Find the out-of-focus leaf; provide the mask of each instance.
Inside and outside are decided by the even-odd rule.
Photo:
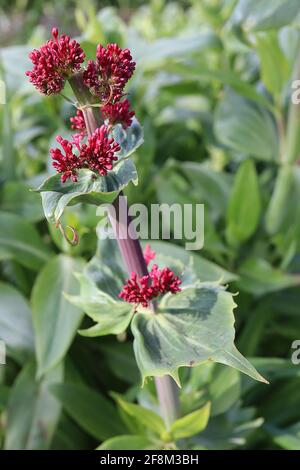
[[[262,79],[267,89],[276,96],[279,96],[289,76],[289,65],[287,60],[280,47],[276,32],[270,32],[266,33],[260,33],[256,35],[256,46],[260,60],[261,68],[261,73]]]
[[[228,240],[234,244],[236,241],[243,242],[250,238],[256,229],[260,217],[261,207],[261,202],[257,176],[254,163],[250,160],[246,160],[241,164],[235,177],[234,183],[230,197],[227,215],[227,232]]]
[[[284,429],[276,428],[275,426],[269,425],[265,426],[265,428],[272,437],[274,443],[280,447],[286,450],[298,450],[299,452],[300,446],[300,423],[295,424]]]
[[[15,260],[22,265],[30,269],[36,270],[40,269],[49,258],[49,251],[43,242],[34,226],[27,222],[20,216],[4,212],[0,212],[0,251],[4,251],[6,254],[6,258],[10,258]]]
[[[38,372],[40,376],[56,364],[63,359],[73,339],[82,318],[82,311],[69,303],[64,297],[64,293],[73,294],[77,292],[78,286],[78,282],[74,276],[74,272],[83,270],[83,262],[78,259],[73,259],[67,256],[60,255],[52,259],[39,274],[34,285],[31,299],[33,314],[33,322],[35,334],[37,360],[38,362]]]
[[[25,45],[16,46],[4,47],[0,49],[0,62],[2,63],[4,70],[6,76],[9,77],[8,85],[9,89],[12,93],[19,92],[23,93],[28,91],[32,91],[32,86],[27,77],[26,79],[25,72],[28,70],[30,70],[32,65],[28,56],[31,51],[32,47]],[[16,68],[16,63],[18,65]]]
[[[279,268],[275,268],[266,261],[260,258],[251,257],[242,264],[239,269],[239,273],[241,278],[237,285],[243,290],[257,296],[294,286],[299,285],[300,281],[299,277],[284,273]]]
[[[7,415],[7,424],[5,446],[6,450],[30,450],[45,449],[49,448],[59,418],[60,410],[60,406],[58,402],[50,393],[49,388],[52,383],[56,383],[63,379],[63,369],[61,364],[56,367],[39,382],[35,380],[36,369],[34,363],[28,363],[22,370],[18,376],[13,386],[9,401]]]
[[[34,350],[34,344],[32,324],[31,311],[25,298],[12,286],[6,283],[0,282],[0,339],[4,341],[8,349],[9,354],[11,351],[12,356],[22,359],[24,355],[32,354]]]
[[[275,124],[269,112],[250,101],[232,92],[226,92],[224,98],[218,104],[215,116],[214,129],[216,136],[221,143],[233,150],[247,156],[251,156],[268,161],[277,159],[278,153],[278,139]]]
[[[278,29],[285,25],[295,21],[297,25],[299,21],[300,8],[298,0],[272,0],[271,2],[268,0],[262,0],[258,1],[254,0],[239,0],[239,1],[233,13],[231,20],[233,24],[242,26],[246,31],[258,31]]]
[[[148,450],[157,448],[157,444],[146,437],[136,435],[124,435],[122,436],[117,436],[107,440],[100,445],[96,450],[141,450],[146,449]]]
[[[130,384],[136,384],[139,379],[139,372],[136,363],[131,342],[121,342],[115,341],[114,343],[102,344],[99,345],[100,350],[105,359],[109,365],[114,374],[123,381]]]
[[[101,441],[122,433],[125,431],[114,405],[106,398],[98,392],[82,384],[58,384],[52,386],[51,390],[60,401],[66,411],[76,422],[80,426],[89,434],[95,438]]]
[[[1,210],[14,213],[22,217],[26,220],[30,222],[35,222],[39,221],[44,218],[43,211],[41,201],[39,195],[31,191],[28,185],[19,181],[17,182],[11,181],[7,181],[3,188],[3,193],[1,203]]]
[[[210,48],[215,49],[221,49],[221,43],[219,39],[215,34],[209,32],[207,33],[199,32],[193,35],[185,36],[174,38],[165,38],[159,39],[151,43],[147,43],[140,38],[137,38],[136,35],[129,36],[129,42],[128,46],[132,52],[135,60],[139,62],[139,67],[143,67],[148,70],[155,68],[161,64],[161,62],[173,59],[177,59],[181,57],[185,58],[189,54]]]

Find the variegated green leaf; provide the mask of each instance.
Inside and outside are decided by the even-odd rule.
[[[168,374],[180,385],[178,371],[180,367],[187,366],[191,367],[209,361],[218,362],[235,368],[255,379],[263,382],[267,382],[240,353],[233,344],[235,335],[233,310],[236,305],[231,294],[221,286],[216,284],[203,283],[196,287],[190,287],[175,295],[168,294],[162,299],[156,315],[147,310],[139,311],[134,317],[132,323],[132,329],[134,336],[134,348],[137,362],[141,372],[143,383],[148,376],[162,376]]]

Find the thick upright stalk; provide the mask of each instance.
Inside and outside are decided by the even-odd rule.
[[[130,219],[126,199],[121,197],[122,192],[113,203],[115,210],[111,210],[109,214],[110,221],[114,231],[123,260],[129,275],[134,272],[139,276],[147,275],[148,271],[139,240],[129,232]],[[172,422],[178,417],[179,411],[179,401],[178,388],[173,379],[169,376],[155,378],[156,387],[161,413],[168,429]],[[84,86],[81,74],[77,74],[70,79],[70,84],[78,101],[83,113],[87,129],[88,135],[92,134],[102,122],[101,109],[91,106],[91,96],[88,89]],[[155,310],[153,306],[154,315]]]

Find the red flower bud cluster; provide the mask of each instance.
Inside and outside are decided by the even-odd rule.
[[[134,115],[134,111],[130,111],[130,102],[126,99],[120,102],[112,103],[108,103],[102,107],[102,112],[104,119],[108,120],[109,124],[114,125],[119,123],[125,128],[130,127]]]
[[[97,129],[88,139],[88,144],[83,144],[81,148],[80,155],[83,160],[88,168],[97,172],[104,177],[110,169],[111,171],[113,167],[113,162],[118,160],[118,156],[115,156],[115,152],[119,151],[120,147],[118,143],[112,138],[107,137],[107,126],[103,125]]]
[[[134,112],[130,110],[130,104],[128,100],[120,101],[124,95],[123,91],[126,84],[133,74],[135,67],[135,62],[132,61],[132,57],[128,49],[122,49],[116,44],[108,44],[106,48],[100,44],[97,48],[97,56],[96,61],[89,61],[86,69],[84,73],[84,82],[90,89],[91,93],[99,97],[103,105],[102,109],[103,117],[108,120],[109,124],[113,125],[118,123],[122,124],[125,128],[131,125]]]
[[[71,125],[71,129],[80,131],[79,132],[79,134],[83,136],[86,135],[86,126],[84,118],[83,113],[80,109],[78,109],[75,116],[71,117],[70,119]]]
[[[79,44],[75,40],[71,40],[69,36],[62,34],[58,39],[58,29],[53,27],[52,32],[53,38],[39,48],[32,51],[29,56],[34,66],[32,71],[27,71],[26,74],[35,87],[42,93],[47,95],[60,92],[64,86],[65,80],[69,78],[73,73],[79,70],[85,58],[85,55]]]
[[[133,74],[135,67],[135,62],[132,61],[132,57],[128,49],[122,49],[116,44],[108,44],[106,48],[100,44],[97,47],[96,61],[89,61],[86,69],[84,73],[84,79],[85,83],[90,89],[93,94],[100,97],[103,102],[119,101],[123,94],[123,90],[126,84]]]
[[[60,173],[62,173],[61,180],[63,183],[69,178],[77,182],[77,169],[87,168],[94,171],[103,176],[113,168],[113,162],[119,158],[114,153],[120,150],[119,144],[112,139],[108,137],[108,130],[107,126],[103,125],[88,138],[87,144],[80,144],[81,137],[77,135],[72,142],[65,140],[60,136],[56,138],[62,147],[63,153],[59,148],[51,149],[50,152],[52,156],[54,168]]]
[[[146,275],[140,278],[133,272],[130,279],[127,280],[119,296],[121,298],[127,302],[131,303],[140,304],[144,307],[148,307],[150,302],[155,298],[168,292],[174,293],[174,294],[180,291],[181,280],[167,267],[166,267],[159,271],[157,264],[154,264],[149,275]]]

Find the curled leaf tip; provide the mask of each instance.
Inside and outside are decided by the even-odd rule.
[[[62,235],[65,239],[71,246],[75,246],[78,244],[79,240],[79,238],[77,230],[73,227],[69,225],[66,226],[66,228],[63,227],[60,221],[57,221],[56,227],[59,229]],[[66,229],[69,229],[72,233],[72,237],[71,239],[67,233],[66,234]]]

